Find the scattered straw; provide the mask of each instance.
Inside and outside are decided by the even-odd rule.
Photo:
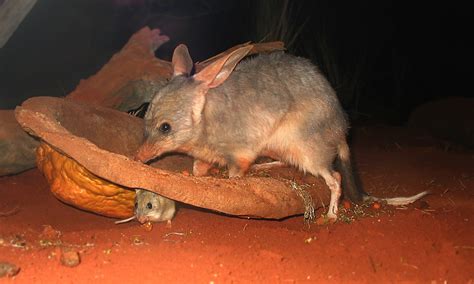
[[[165,238],[166,238],[172,235],[185,236],[186,236],[186,233],[178,232],[171,232],[166,234],[162,237]]]
[[[309,224],[315,220],[315,211],[314,204],[312,198],[310,194],[307,190],[304,190],[309,187],[311,187],[307,184],[299,185],[294,180],[290,182],[291,187],[296,193],[303,201],[305,209],[304,217],[305,223],[309,225]]]
[[[474,250],[474,246],[469,246],[463,245],[461,246],[454,246],[455,249],[461,249]]]

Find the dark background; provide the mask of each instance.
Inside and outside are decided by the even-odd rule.
[[[460,86],[473,80],[466,56],[470,51],[465,43],[469,38],[468,20],[472,12],[462,7],[450,9],[429,2],[375,1],[264,1],[140,0],[39,0],[5,46],[0,51],[0,109],[11,109],[29,97],[42,95],[53,96],[64,96],[73,90],[80,80],[94,74],[123,46],[132,34],[144,26],[158,27],[172,39],[158,50],[157,57],[169,60],[174,47],[179,43],[187,43],[194,60],[203,60],[236,44],[248,41],[284,39],[288,44],[289,52],[312,59],[326,75],[336,90],[344,107],[353,119],[372,119],[394,124],[404,124],[413,108],[425,102],[448,96],[472,96],[472,92],[467,92]]]

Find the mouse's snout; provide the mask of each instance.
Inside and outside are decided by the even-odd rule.
[[[148,222],[148,218],[144,216],[139,216],[137,219],[139,223],[143,224],[147,222]]]

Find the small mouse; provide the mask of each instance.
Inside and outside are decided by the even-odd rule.
[[[175,215],[176,209],[175,201],[172,200],[153,192],[141,189],[137,189],[136,192],[135,211],[135,215],[138,221],[143,224],[150,221],[153,222],[167,221],[172,219]]]
[[[337,220],[338,204],[342,192],[350,200],[357,203],[371,198],[363,190],[356,186],[351,165],[350,152],[346,139],[349,124],[333,88],[316,66],[306,59],[280,52],[260,55],[241,61],[252,49],[251,45],[238,48],[214,61],[192,76],[193,62],[185,45],[178,45],[172,56],[173,78],[155,94],[145,115],[145,140],[134,158],[144,163],[169,152],[182,152],[194,157],[193,175],[198,176],[205,175],[213,163],[229,167],[229,178],[243,177],[258,156],[267,156],[324,179],[331,192],[327,218]],[[412,201],[427,193],[423,193],[413,197],[394,200],[403,203]]]
[[[174,217],[176,210],[176,206],[175,201],[172,200],[153,192],[142,189],[136,189],[134,216],[123,220],[115,221],[116,224],[124,223],[136,219],[142,224],[149,222],[153,222],[170,221]]]

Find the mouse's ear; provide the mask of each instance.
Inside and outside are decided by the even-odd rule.
[[[186,46],[187,45],[181,44],[174,49],[172,60],[173,73],[173,77],[180,75],[184,75],[188,76],[190,74],[193,67],[193,62]]]
[[[248,45],[237,49],[219,59],[207,66],[202,70],[198,73],[193,76],[195,80],[202,82],[208,88],[214,88],[218,86],[224,82],[230,75],[236,66],[249,52],[253,47],[253,45]]]

